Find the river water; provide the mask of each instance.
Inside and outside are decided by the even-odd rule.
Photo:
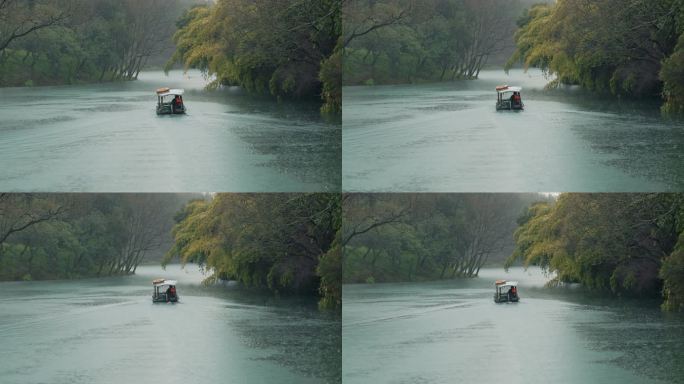
[[[206,81],[199,72],[193,71],[187,75],[175,70],[168,77],[159,71],[142,72],[138,81],[104,84],[0,89],[0,191],[160,192],[215,191],[249,192],[302,191],[339,191],[341,180],[341,125],[322,118],[317,103],[278,103],[271,99],[248,96],[238,89],[205,90]],[[184,116],[157,116],[155,90],[162,86],[186,89],[184,99],[189,112]]]
[[[640,300],[622,300],[588,296],[577,289],[543,289],[546,278],[539,270],[524,271],[515,267],[508,275],[501,269],[483,269],[480,278],[445,282],[365,285],[348,285],[343,287],[343,382],[348,383],[566,383],[684,383],[684,316],[663,314],[656,302]],[[495,304],[493,300],[493,281],[501,278],[519,281],[520,303]]]
[[[664,118],[660,113],[658,104],[650,102],[630,102],[599,98],[574,88],[543,91],[549,80],[539,71],[512,70],[509,77],[501,70],[487,70],[482,72],[479,80],[432,84],[362,87],[345,87],[343,91],[343,187],[345,191],[507,192],[554,191],[600,192],[675,191],[684,188],[684,122]],[[523,86],[524,112],[496,112],[494,87],[501,84]]]
[[[336,383],[340,381],[340,316],[318,311],[314,300],[276,299],[271,295],[248,292],[235,286],[206,287],[201,285],[202,274],[189,266],[184,270],[170,265],[165,272],[158,267],[139,267],[136,276],[70,281],[0,283],[0,380],[3,384],[26,383],[264,383]],[[178,279],[179,304],[152,304],[151,299],[151,280],[160,277]]]

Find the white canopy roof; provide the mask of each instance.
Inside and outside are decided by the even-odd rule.
[[[518,284],[518,282],[516,281],[506,281],[506,282],[502,284],[498,284],[497,286],[504,287],[513,286],[517,286]]]
[[[511,87],[508,87],[504,89],[500,90],[496,91],[500,93],[515,92],[521,92],[522,90],[522,88],[520,87],[515,86]]]
[[[177,281],[175,280],[162,280],[164,281],[160,282],[155,281],[154,284],[156,286],[171,286],[171,285],[175,286],[177,283]]]
[[[184,90],[182,89],[171,89],[167,91],[162,93],[158,93],[158,96],[163,96],[174,95],[182,95],[184,94]]]

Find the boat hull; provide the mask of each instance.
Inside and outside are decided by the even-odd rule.
[[[519,298],[517,295],[510,297],[507,295],[495,295],[494,298],[495,303],[517,302],[519,302]]]
[[[509,102],[504,102],[502,103],[497,103],[496,106],[496,110],[499,111],[503,110],[518,111],[524,111],[524,103],[516,104]]]
[[[177,303],[179,299],[178,296],[167,298],[165,294],[161,294],[158,296],[153,296],[152,299],[153,303]]]
[[[165,106],[157,106],[156,111],[157,115],[177,115],[184,114],[186,113],[186,109],[184,106],[180,108],[172,108],[167,105],[163,105]]]

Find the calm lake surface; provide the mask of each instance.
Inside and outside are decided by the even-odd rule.
[[[271,296],[246,292],[234,286],[206,287],[201,285],[202,275],[190,266],[183,270],[176,266],[169,266],[166,272],[157,267],[139,267],[137,276],[73,281],[0,283],[0,380],[3,384],[26,383],[284,383],[340,383],[340,315],[318,312],[315,300],[275,299]],[[178,291],[181,303],[176,304],[152,304],[151,299],[151,280],[159,277],[178,279]]]
[[[601,99],[577,89],[542,90],[549,80],[539,71],[512,70],[509,77],[501,70],[482,71],[479,80],[433,84],[365,87],[345,87],[343,91],[343,187],[345,191],[516,192],[543,191],[609,192],[674,191],[684,188],[684,122],[663,119],[657,103],[631,102]],[[501,84],[523,86],[524,112],[496,112],[494,87]]]
[[[168,77],[159,71],[141,73],[138,81],[107,84],[23,88],[0,88],[0,191],[172,192],[203,191],[257,192],[304,191],[339,191],[341,181],[341,125],[323,120],[317,103],[277,103],[273,99],[248,96],[238,89],[204,90],[206,81],[199,72],[191,72],[186,76],[180,71],[171,72]],[[162,86],[186,89],[184,99],[189,112],[184,116],[157,116],[155,90]]]
[[[546,278],[537,270],[512,269],[507,275],[502,269],[482,269],[479,279],[444,282],[365,285],[349,285],[343,287],[343,379],[345,383],[588,383],[680,383],[684,381],[684,316],[663,314],[655,302],[617,300],[603,297],[589,298],[576,289],[544,289]],[[519,281],[520,303],[495,304],[493,300],[493,281],[500,278]]]

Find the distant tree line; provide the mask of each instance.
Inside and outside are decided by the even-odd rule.
[[[187,12],[177,23],[178,30],[174,38],[178,49],[166,68],[170,68],[179,61],[187,68],[197,68],[214,77],[212,86],[231,85],[241,86],[250,92],[268,94],[281,98],[323,98],[326,111],[339,112],[341,107],[341,46],[339,42],[341,31],[341,0],[219,0],[212,5],[195,7]]]
[[[424,81],[464,79],[475,79],[491,57],[512,44],[512,37],[515,30],[515,21],[523,9],[519,0],[428,0],[424,1],[402,0],[350,0],[345,3],[344,58],[344,84],[371,84],[408,83]]]
[[[534,6],[518,21],[519,29],[515,36],[517,50],[506,67],[510,67],[522,61],[525,67],[538,67],[556,77],[550,86],[565,84],[578,85],[593,91],[627,97],[662,97],[665,102],[663,109],[667,111],[684,112],[684,2],[680,0],[597,0],[591,1],[559,0],[554,3]]]
[[[208,200],[191,201],[176,217],[177,223],[173,229],[175,244],[168,253],[165,262],[169,262],[178,257],[183,263],[192,262],[203,266],[211,273],[206,281],[235,280],[245,286],[268,289],[274,292],[317,295],[321,297],[320,306],[327,308],[341,308],[340,227],[341,223],[340,194],[219,194]]]
[[[32,280],[61,279],[132,274],[150,252],[158,249],[167,238],[173,222],[173,215],[187,198],[181,195],[117,194],[20,194],[2,193],[0,197],[0,280]]]
[[[362,283],[448,279],[460,277],[476,277],[483,266],[489,263],[503,263],[505,256],[513,250],[512,234],[516,227],[516,219],[532,201],[543,199],[541,195],[529,194],[354,194],[345,196],[343,229],[342,234],[344,283]]]
[[[186,1],[176,0],[36,0],[32,1],[16,0],[0,0],[0,86],[46,85],[136,79],[151,57],[158,55],[172,45],[171,38],[175,30],[174,21],[181,13]]]
[[[588,289],[610,292],[616,295],[649,296],[664,296],[663,308],[684,311],[684,194],[562,194],[557,201],[533,204],[519,220],[520,226],[515,233],[516,248],[507,262],[507,267],[521,260],[525,266],[537,265],[554,274],[555,278],[550,284],[569,283],[579,283]]]

